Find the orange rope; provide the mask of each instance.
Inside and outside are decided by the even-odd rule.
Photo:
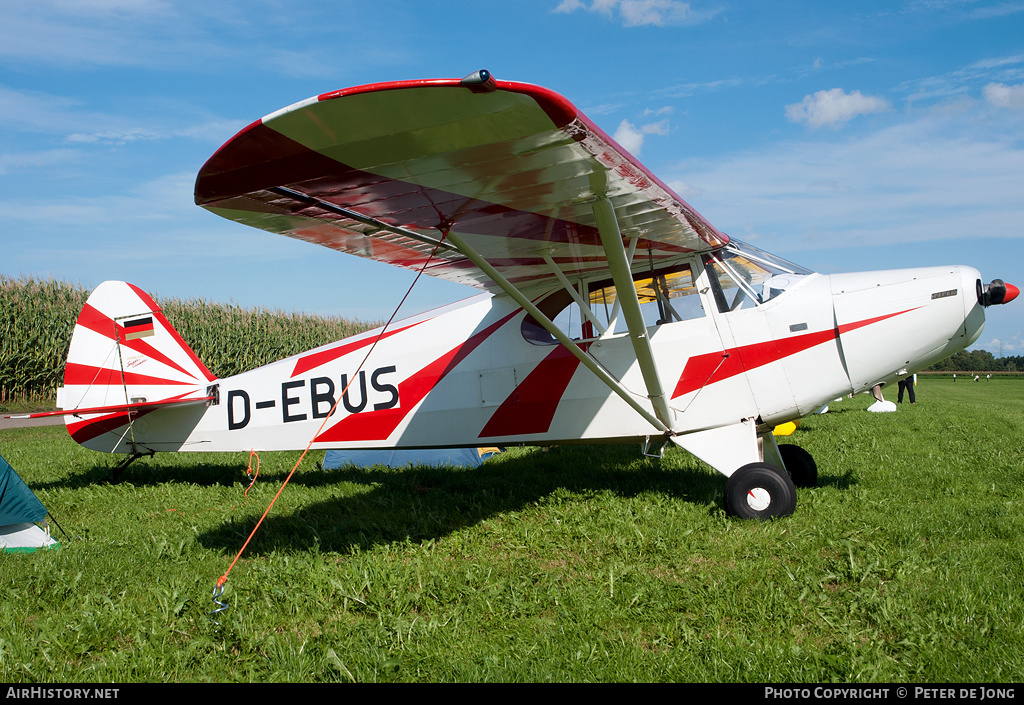
[[[244,493],[244,497],[248,498],[248,493],[255,483],[259,474],[259,466],[260,462],[258,453],[254,450],[250,450],[249,462],[247,470],[247,476],[251,478],[251,480]],[[252,468],[252,459],[254,455],[256,458],[256,470],[254,474]]]
[[[296,471],[315,440],[321,433],[349,386],[353,383],[386,330],[391,324],[418,281],[423,272],[447,236],[445,229],[430,255],[424,262],[407,291],[392,314],[381,330],[348,383],[338,396],[331,409],[285,479],[239,551],[222,576],[218,579],[214,591],[214,601],[222,607],[214,612],[225,610],[227,606],[217,600],[230,573],[239,560],[258,530]]]

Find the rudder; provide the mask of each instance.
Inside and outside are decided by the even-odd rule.
[[[66,417],[69,432],[76,441],[96,450],[131,452],[130,443],[123,442],[133,420],[163,405],[202,400],[216,379],[166,319],[160,308],[149,295],[134,285],[117,281],[107,281],[92,292],[76,321],[64,373],[64,386],[58,390],[57,405],[64,410],[89,409],[99,411]]]

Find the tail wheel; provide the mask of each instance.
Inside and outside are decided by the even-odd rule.
[[[817,485],[818,472],[816,464],[811,454],[799,446],[791,444],[780,444],[778,448],[786,469],[789,473],[795,486],[801,488],[811,488]]]
[[[732,474],[727,481],[725,492],[725,507],[728,514],[745,519],[767,520],[790,515],[796,510],[796,493],[794,484],[788,473],[773,465],[759,462],[745,465]]]

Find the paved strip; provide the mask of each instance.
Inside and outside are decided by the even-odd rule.
[[[0,430],[18,428],[22,428],[64,424],[64,417],[60,416],[54,416],[52,417],[47,417],[31,419],[12,419],[0,417]]]

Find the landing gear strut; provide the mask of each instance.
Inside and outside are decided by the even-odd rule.
[[[143,452],[139,451],[135,451],[119,463],[116,467],[112,469],[111,479],[114,483],[118,482],[122,473],[132,462],[141,457],[147,456],[152,457],[155,453],[155,451],[149,451]]]

